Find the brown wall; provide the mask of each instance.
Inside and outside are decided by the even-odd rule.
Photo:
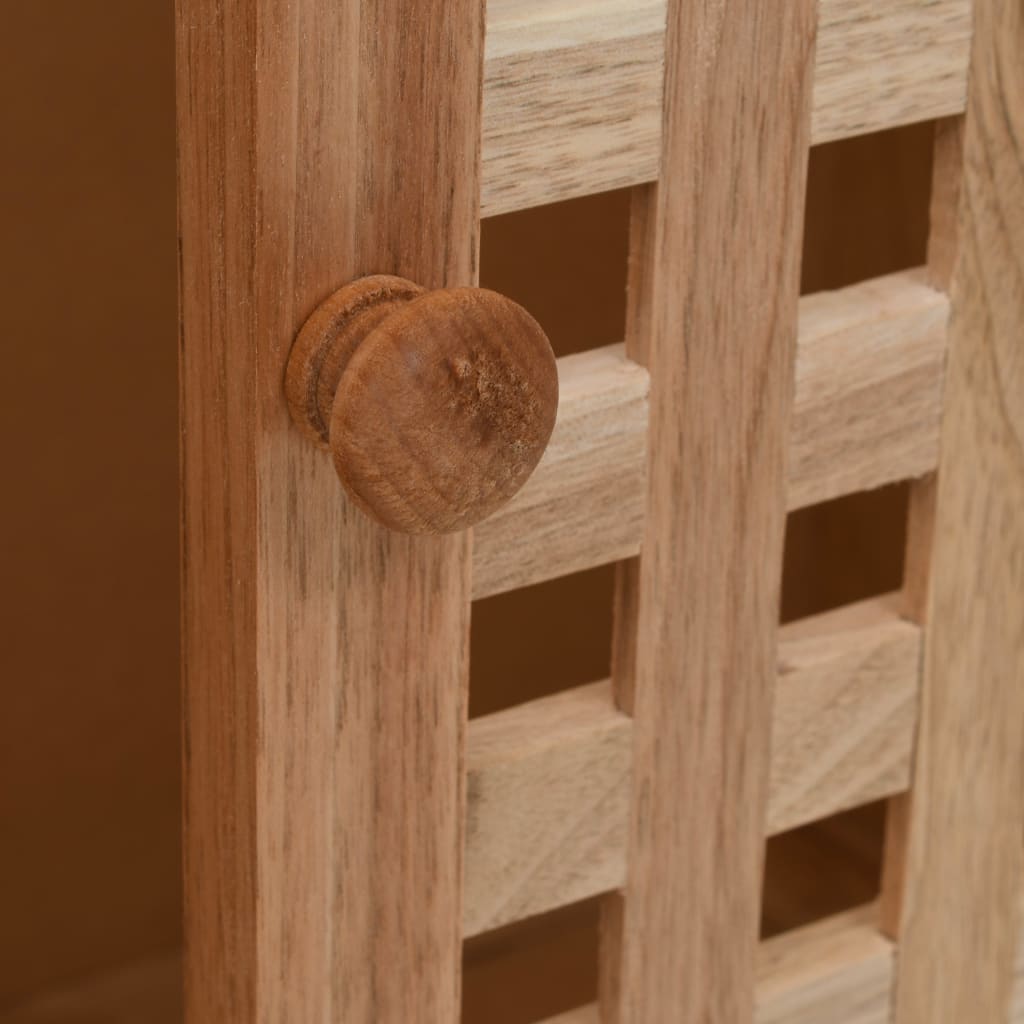
[[[176,345],[172,22],[170,0],[51,0],[8,6],[0,39],[0,189],[4,202],[0,311],[4,356],[2,554],[3,637],[0,650],[0,1005],[48,983],[176,945],[179,940],[179,727],[178,723]],[[561,352],[619,339],[622,324],[627,202],[619,193],[487,223],[483,243],[483,281],[523,300],[547,327]],[[930,135],[926,128],[819,151],[812,162],[805,289],[834,286],[921,259]],[[478,605],[473,619],[474,713],[602,673],[607,663],[611,572],[598,571]],[[790,616],[894,585],[899,575],[902,494],[897,490],[831,509],[807,512],[792,523],[787,546],[786,610]],[[470,972],[470,1005],[478,1005],[486,966]],[[490,958],[502,952],[501,942],[481,947]]]
[[[3,198],[0,312],[3,365],[2,440],[0,710],[0,1002],[41,983],[177,941],[179,926],[177,578],[176,327],[172,21],[169,3],[132,0],[49,0],[5,5],[0,33],[0,194]]]

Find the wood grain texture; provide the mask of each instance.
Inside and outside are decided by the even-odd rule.
[[[951,286],[958,249],[958,227],[963,175],[964,116],[946,118],[936,123],[933,150],[932,189],[929,211],[929,227],[927,253],[927,272],[930,283],[947,294]]]
[[[626,886],[607,900],[603,927],[600,1005],[607,1024],[630,1024],[669,1019],[745,1022],[752,1019],[779,607],[788,441],[796,359],[800,248],[809,135],[817,3],[806,0],[769,12],[757,2],[726,8],[669,3],[660,183],[644,193],[652,215],[643,217],[647,238],[635,234],[632,288],[645,290],[632,301],[626,348],[651,372],[647,518],[640,555],[622,577],[615,627],[619,652],[613,657],[615,698],[634,719],[633,789]],[[757,222],[757,232],[741,240],[736,225]]]
[[[761,942],[757,954],[756,1002],[754,1020],[759,1024],[881,1024],[889,1024],[890,1001],[894,956],[894,946],[878,934],[873,906],[851,911]],[[546,1020],[541,1024],[602,1024],[597,1005],[590,1005]]]
[[[246,46],[252,47],[255,11],[239,4],[218,12],[184,0],[176,3],[177,103],[181,312],[180,373],[182,520],[182,637],[184,730],[184,899],[186,955],[185,981],[187,1021],[257,1022],[261,970],[270,951],[261,947],[257,893],[260,881],[258,804],[265,795],[259,766],[258,517],[256,441],[261,425],[251,402],[259,378],[252,312],[253,289],[251,260],[257,227],[244,208],[256,198],[249,171],[255,152],[256,119]],[[225,47],[228,17],[239,38],[236,48]],[[280,749],[274,729],[265,742],[271,757]],[[326,929],[326,921],[314,917],[312,927]],[[301,886],[296,893],[300,905],[307,890]]]
[[[661,117],[665,14],[665,0],[642,0],[626,5],[617,0],[526,0],[491,0],[488,7],[484,97],[482,211],[489,216],[647,181],[657,177]]]
[[[948,298],[923,282],[923,271],[906,271],[828,292],[805,296],[800,300],[795,392],[790,437],[787,506],[791,509],[929,472],[937,465]],[[557,424],[544,457],[523,490],[475,531],[473,597],[482,597],[639,554],[645,513],[644,468],[647,428],[648,372],[625,356],[621,345],[559,359],[560,405]]]
[[[781,627],[779,639],[779,677],[773,721],[768,830],[771,835],[907,789],[917,710],[918,669],[921,646],[920,628],[899,618],[898,596],[869,600]]]
[[[345,501],[328,460],[289,421],[283,393],[284,362],[296,332],[311,310],[341,282],[375,270],[411,277],[431,288],[475,283],[478,218],[478,143],[483,24],[478,4],[424,3],[412,13],[391,0],[339,5],[319,0],[229,0],[222,4],[177,0],[183,335],[182,345],[184,630],[186,673],[186,1019],[193,1022],[453,1020],[458,1014],[465,690],[468,657],[469,537],[417,540],[386,534]]]
[[[553,429],[558,401],[558,380],[554,354],[543,330],[526,310],[506,297],[486,289],[466,287],[425,291],[406,279],[385,275],[368,275],[342,286],[311,315],[298,335],[287,363],[285,387],[290,413],[301,430],[331,451],[338,476],[353,501],[369,516],[390,529],[413,534],[455,532],[484,519],[517,492],[538,463]]]
[[[1006,1020],[1018,934],[1018,903],[1024,871],[1022,848],[1021,752],[1024,748],[1024,529],[1024,372],[1020,343],[1024,309],[1024,83],[1024,12],[1019,3],[977,0],[969,100],[963,142],[963,172],[951,290],[950,350],[937,485],[934,544],[927,603],[920,727],[906,829],[906,848],[895,999],[896,1023]]]
[[[655,180],[659,173],[666,0],[640,0],[625,6],[616,0],[493,0],[488,5],[484,104],[482,209],[487,216]],[[962,112],[965,105],[970,29],[970,0],[821,0],[813,99],[812,140],[814,144]]]
[[[473,597],[480,598],[636,554],[644,516],[644,458],[647,430],[648,371],[626,358],[621,344],[558,359],[559,407],[555,428],[546,451],[532,477],[511,502],[478,526],[474,533]]]
[[[902,591],[903,614],[910,621],[924,626],[927,612],[927,600],[934,543],[936,477],[933,473],[913,482],[908,499],[907,534],[904,558],[904,577]]]
[[[464,929],[467,936],[614,888],[622,884],[633,723],[613,706],[609,684],[595,683],[474,720],[470,725],[467,755],[468,785]]]
[[[473,720],[469,726],[466,854],[465,933],[471,935],[620,887],[625,883],[634,722],[615,707],[609,681],[580,687]],[[898,595],[890,595],[789,624],[780,631],[766,830],[772,835],[900,791],[908,785],[916,710],[921,630],[899,618]]]
[[[903,582],[899,597],[902,614],[907,621],[925,627],[933,548],[937,483],[934,473],[911,483],[909,492]],[[879,907],[879,924],[883,934],[894,941],[898,939],[902,911],[910,814],[910,793],[906,790],[890,798],[887,803]],[[915,697],[915,706],[919,705],[920,678],[921,674],[919,663]],[[922,648],[918,658],[924,657]]]
[[[815,144],[959,113],[965,108],[971,29],[971,3],[963,0],[822,0],[819,17],[812,138]]]
[[[870,905],[831,917],[762,942],[759,949],[756,1022],[762,1024],[889,1024],[895,951],[893,944],[880,935],[877,925],[877,909]]]
[[[946,297],[922,281],[915,272],[901,272],[834,291],[805,296],[800,303],[800,327],[788,479],[788,508],[795,509],[902,479],[922,476],[937,465],[942,386],[949,304]]]
[[[1011,1000],[1011,1007],[1009,1017],[1010,1024],[1024,1024],[1024,903],[1018,909],[1018,919],[1020,926]]]
[[[958,246],[958,218],[963,172],[963,117],[942,120],[934,126],[934,138],[926,272],[930,284],[947,294],[951,284]],[[902,596],[904,614],[908,620],[924,627],[926,619],[934,542],[937,489],[936,474],[911,482],[908,501]],[[880,926],[886,936],[895,941],[899,934],[902,911],[909,827],[911,819],[910,793],[905,792],[891,799],[887,807],[880,899]]]

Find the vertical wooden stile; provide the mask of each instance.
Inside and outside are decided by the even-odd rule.
[[[458,1020],[465,696],[468,667],[470,535],[416,540],[384,532],[347,504],[329,461],[291,426],[282,391],[283,368],[295,333],[316,304],[342,283],[367,272],[398,272],[429,287],[476,283],[483,9],[478,0],[328,2],[324,0],[177,0],[182,339],[181,363],[186,793],[186,1017],[192,1024],[295,1021],[382,1024]]]
[[[959,208],[963,160],[963,116],[937,122],[935,129],[926,272],[929,284],[945,293],[949,292],[957,247],[957,212]],[[925,626],[933,549],[937,487],[935,472],[910,483],[901,600],[902,616],[920,626]],[[910,793],[902,793],[888,800],[879,916],[882,932],[894,941],[898,938],[904,879],[907,833],[909,823]]]
[[[889,864],[886,922],[898,940],[894,1002],[895,1024],[1004,1021],[1008,1014],[1024,860],[1022,853],[1021,751],[1024,747],[1024,409],[1024,362],[1021,358],[1021,325],[1024,321],[1024,180],[1020,172],[1024,141],[1024,8],[1008,0],[975,0],[975,30],[956,219],[933,217],[932,231],[942,233],[929,252],[933,273],[948,274],[951,302],[950,349],[945,392],[940,462],[936,481],[932,556],[925,587],[925,634],[920,723],[911,791],[891,820],[902,865]]]
[[[606,1024],[695,1021],[735,1024],[752,1020],[784,519],[786,454],[793,383],[799,272],[817,3],[804,0],[777,9],[755,1],[730,6],[669,2],[660,183],[636,193],[627,349],[651,374],[647,525],[640,557],[620,570],[613,674],[618,702],[635,720],[633,792],[627,886],[607,900],[603,939],[601,1013]]]

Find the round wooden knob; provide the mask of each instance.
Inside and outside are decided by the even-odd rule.
[[[555,358],[544,331],[522,307],[495,292],[471,287],[428,291],[402,278],[381,275],[362,278],[343,287],[320,306],[303,326],[289,356],[285,390],[293,419],[312,440],[331,451],[339,477],[354,501],[368,514],[389,528],[408,533],[446,533],[469,527],[490,515],[521,488],[539,461],[553,429],[559,399]]]

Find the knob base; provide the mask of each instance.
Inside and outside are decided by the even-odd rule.
[[[285,378],[285,394],[292,419],[307,437],[323,450],[330,450],[329,428],[334,400],[344,371],[361,342],[378,326],[401,306],[424,293],[424,289],[408,280],[393,275],[371,275],[354,281],[335,292],[316,309],[303,326],[289,355]]]

